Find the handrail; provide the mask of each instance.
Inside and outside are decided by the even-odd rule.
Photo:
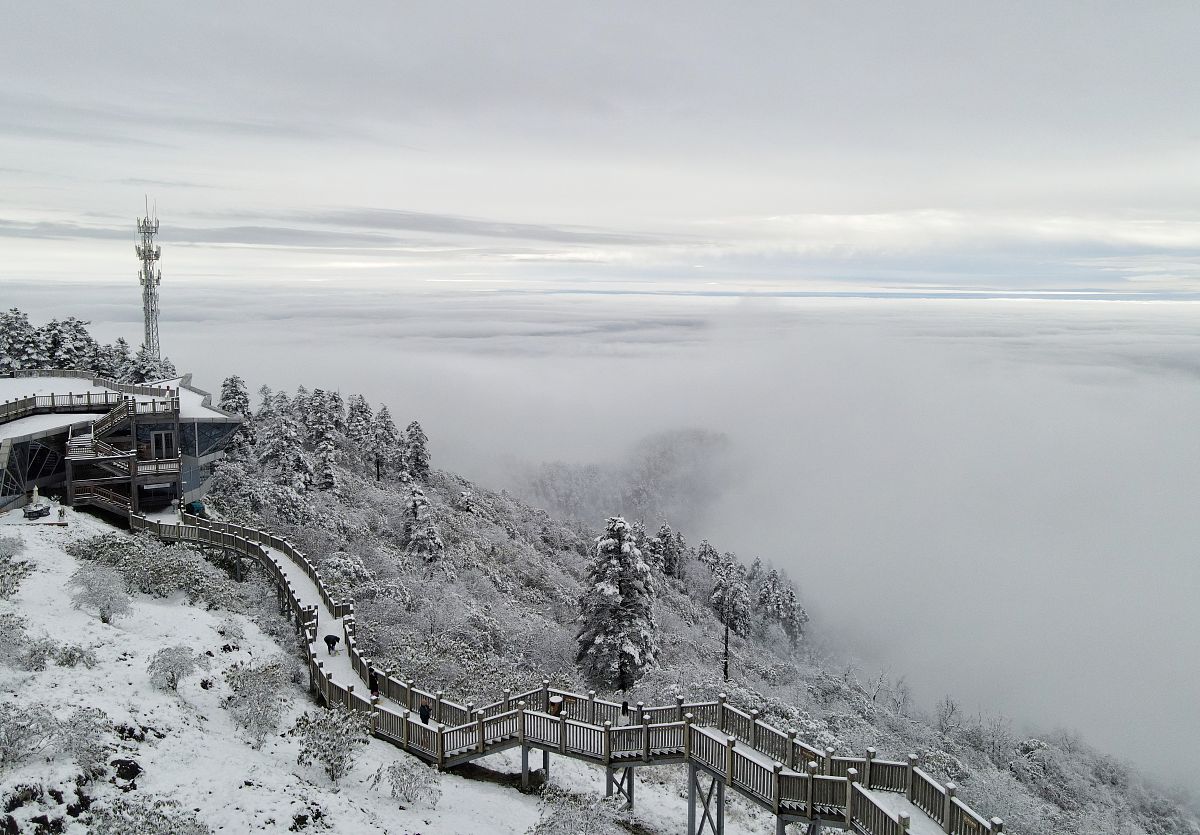
[[[209,521],[184,513],[179,524],[158,523],[139,515],[129,515],[133,530],[148,530],[162,538],[209,543],[253,557],[265,566],[285,596],[298,630],[305,632],[309,668],[315,690],[328,702],[371,713],[374,734],[443,767],[518,744],[554,750],[606,766],[620,759],[637,759],[644,763],[690,761],[708,769],[728,785],[776,813],[845,818],[848,825],[867,835],[891,835],[902,831],[900,821],[876,801],[870,791],[906,792],[909,800],[952,835],[1003,832],[1003,822],[997,817],[987,822],[955,797],[953,785],[943,787],[915,765],[915,756],[906,763],[874,760],[873,749],[865,759],[819,755],[824,774],[795,766],[810,759],[812,748],[758,719],[756,710],[748,713],[726,703],[723,694],[716,703],[693,703],[712,716],[713,731],[699,724],[699,712],[677,715],[688,704],[677,698],[675,706],[640,707],[634,724],[596,723],[596,715],[619,705],[568,691],[551,689],[546,679],[541,687],[515,696],[506,689],[504,698],[477,710],[445,700],[443,692],[418,690],[411,679],[401,680],[390,671],[378,670],[381,696],[399,705],[400,713],[375,698],[368,699],[334,680],[312,648],[317,637],[314,607],[299,598],[274,550],[307,574],[329,611],[340,620],[352,669],[363,684],[371,664],[357,650],[353,602],[334,601],[318,571],[301,551],[273,534],[233,523]],[[412,720],[412,706],[417,698],[428,700],[434,713],[432,727]],[[551,694],[563,696],[561,716],[547,714]],[[99,497],[113,492],[100,488],[86,488]],[[861,773],[868,785],[856,783]]]

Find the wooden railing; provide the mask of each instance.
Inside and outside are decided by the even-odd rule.
[[[506,690],[500,700],[477,708],[448,701],[442,691],[421,690],[411,680],[378,668],[381,698],[369,698],[354,689],[363,685],[373,665],[358,651],[353,603],[332,598],[320,574],[300,551],[279,536],[228,522],[212,522],[185,514],[180,525],[161,524],[136,515],[129,518],[132,529],[150,531],[163,538],[212,544],[253,557],[266,567],[307,640],[309,669],[314,688],[327,703],[371,713],[374,734],[443,767],[517,745],[543,748],[606,766],[620,762],[689,762],[703,767],[752,800],[776,813],[841,820],[865,835],[896,835],[903,832],[901,820],[884,810],[870,791],[906,792],[908,799],[950,835],[979,835],[1004,831],[1000,819],[985,820],[955,798],[953,785],[943,787],[915,765],[915,756],[906,763],[876,760],[872,749],[865,758],[835,757],[831,749],[822,752],[763,722],[754,711],[746,712],[727,704],[723,695],[716,701],[630,707],[632,724],[618,725],[623,706],[587,695],[551,688],[549,682],[520,694]],[[283,562],[299,568],[312,582],[327,610],[340,621],[356,683],[337,682],[311,648],[317,639],[317,606],[298,597]],[[431,725],[413,720],[413,707],[423,701],[431,705]],[[556,717],[546,712],[555,696],[561,697],[562,713]],[[89,487],[93,497],[112,492]]]
[[[113,379],[96,375],[90,371],[71,369],[28,369],[14,371],[4,375],[13,378],[68,378],[89,380],[93,386],[107,388],[117,392],[138,396],[161,397],[166,397],[170,396],[172,389],[144,385],[120,383]]]

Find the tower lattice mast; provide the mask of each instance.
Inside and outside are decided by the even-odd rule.
[[[156,215],[151,219],[147,201],[146,217],[138,218],[137,226],[142,242],[134,247],[142,265],[139,276],[142,287],[144,322],[144,346],[148,354],[155,360],[160,359],[159,325],[159,304],[158,287],[161,281],[161,270],[156,266],[161,254],[161,247],[154,244],[154,239],[159,230],[159,222]]]

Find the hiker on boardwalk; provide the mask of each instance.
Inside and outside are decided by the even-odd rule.
[[[325,635],[324,640],[327,647],[327,652],[329,655],[333,655],[337,652],[336,648],[341,639],[335,635]]]
[[[420,719],[422,723],[428,725],[431,712],[431,708],[428,700],[423,700],[418,711]]]
[[[377,697],[379,694],[379,681],[377,671],[373,668],[369,668],[368,683],[369,691],[373,697]]]

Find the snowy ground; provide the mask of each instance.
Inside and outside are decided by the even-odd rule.
[[[36,565],[12,599],[0,602],[0,613],[20,613],[31,637],[45,636],[94,648],[99,663],[92,669],[49,666],[44,671],[28,672],[16,666],[11,657],[0,663],[0,698],[26,704],[40,701],[60,719],[81,705],[102,708],[115,724],[143,730],[145,741],[115,739],[114,757],[135,759],[145,771],[136,779],[137,791],[175,799],[220,832],[322,831],[408,835],[520,834],[539,820],[539,798],[493,782],[441,775],[442,799],[436,810],[402,809],[387,794],[367,785],[378,766],[408,755],[374,739],[336,790],[317,768],[296,765],[297,744],[288,737],[272,737],[257,751],[243,740],[220,703],[227,692],[220,672],[234,662],[281,652],[279,645],[252,622],[239,616],[246,634],[237,651],[225,653],[215,628],[228,614],[202,611],[182,601],[135,596],[133,616],[104,626],[94,615],[72,609],[66,580],[79,564],[61,549],[68,541],[114,530],[94,517],[68,511],[68,527],[26,523],[19,512],[0,513],[0,533],[21,536],[26,546],[22,556]],[[0,797],[8,797],[17,785],[36,784],[46,789],[44,800],[27,804],[10,812],[23,831],[37,815],[63,820],[69,833],[85,833],[87,828],[50,797],[50,788],[63,792],[67,803],[73,801],[75,764],[60,753],[47,760],[32,758],[0,776]],[[636,819],[645,832],[683,832],[687,816],[684,768],[675,765],[638,771]],[[152,687],[145,666],[157,649],[181,643],[212,655],[210,668],[183,681],[176,696]],[[604,794],[604,771],[569,758],[551,757],[551,783],[593,799]],[[773,821],[758,809],[736,799],[727,806],[727,832],[734,835],[773,831]],[[519,750],[483,759],[479,764],[507,775],[520,772]],[[120,796],[118,785],[101,780],[88,788],[96,804]],[[313,707],[302,688],[293,690],[293,715]],[[301,830],[293,829],[299,815],[310,821]],[[540,768],[540,752],[531,753],[531,764]],[[212,680],[211,689],[201,688],[202,679]]]
[[[87,414],[56,414],[34,415],[6,423],[0,424],[0,440],[20,437],[44,431],[50,431],[59,430],[73,424],[85,424],[103,417],[103,413],[89,413]]]
[[[32,395],[102,393],[111,391],[105,388],[91,385],[90,381],[78,378],[56,377],[32,377],[10,378],[0,378],[0,402],[26,397]]]

